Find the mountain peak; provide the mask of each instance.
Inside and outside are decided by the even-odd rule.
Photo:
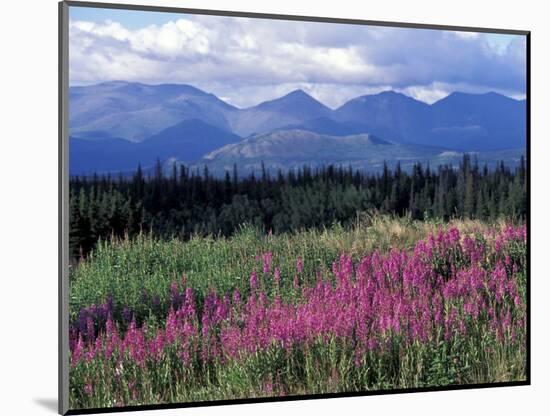
[[[297,113],[305,115],[307,112],[307,118],[324,116],[326,112],[330,111],[329,108],[311,96],[301,89],[296,89],[281,97],[271,100],[263,102],[252,108],[270,111],[283,112],[291,114],[297,114]]]
[[[110,85],[125,85],[130,84],[133,82],[122,80],[108,80],[110,81],[105,81],[99,84]]]
[[[377,102],[399,101],[399,100],[417,103],[426,104],[402,93],[391,90],[387,90],[374,94],[368,94],[356,97],[350,100],[343,104],[340,108],[342,108],[350,104],[370,103]]]
[[[466,97],[468,96],[475,95],[473,94],[460,91],[453,91],[445,97],[442,98],[443,101],[443,99],[454,98]]]
[[[458,103],[481,102],[478,100],[485,100],[489,99],[494,101],[503,102],[518,102],[519,100],[491,91],[484,93],[472,93],[457,91],[451,93],[445,97],[433,103],[432,105],[441,105],[447,103],[452,103],[454,106]]]
[[[296,89],[292,91],[284,96],[285,97],[299,97],[308,98],[312,99],[314,97],[312,97],[303,90],[301,89]]]
[[[106,81],[90,85],[80,87],[83,88],[89,88],[93,89],[96,88],[110,90],[121,90],[139,92],[147,91],[147,92],[151,93],[155,91],[162,93],[172,93],[172,95],[183,92],[190,93],[197,95],[212,95],[191,85],[185,84],[168,83],[154,84],[146,84],[138,82],[125,81],[121,80],[113,80],[109,81]]]
[[[271,104],[284,102],[285,103],[301,103],[316,104],[314,105],[325,107],[325,105],[320,102],[303,90],[301,89],[295,89],[285,95],[275,99],[267,101],[263,103],[259,104],[259,106],[264,106],[262,105],[267,104],[271,105]]]
[[[420,101],[415,98],[405,94],[404,93],[392,90],[386,90],[374,95],[366,96],[367,97],[375,97],[393,100],[399,100],[425,104],[424,102]]]
[[[488,98],[498,99],[510,101],[521,101],[511,97],[492,91],[491,91],[484,94],[482,95]]]
[[[397,92],[393,90],[385,90],[374,95],[383,96],[401,96],[406,97],[405,95],[399,92]]]
[[[107,87],[112,88],[123,87],[132,84],[131,82],[120,80],[110,80],[112,81],[107,81],[97,84],[97,86],[102,87]]]

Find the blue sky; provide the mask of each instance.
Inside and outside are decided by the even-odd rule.
[[[179,19],[183,15],[179,14],[160,12],[147,12],[127,10],[81,7],[74,7],[70,6],[70,18],[74,20],[82,20],[97,23],[103,23],[107,20],[118,22],[127,28],[133,30],[143,28],[152,25],[160,25]]]
[[[70,61],[69,75],[71,85],[89,84],[112,80],[124,80],[155,84],[162,83],[187,83],[213,93],[235,105],[245,107],[280,96],[298,87],[333,108],[356,96],[393,89],[427,102],[433,102],[454,91],[481,93],[494,91],[516,98],[523,98],[525,94],[525,38],[521,36],[335,24],[210,16],[76,7],[70,7],[69,51]]]

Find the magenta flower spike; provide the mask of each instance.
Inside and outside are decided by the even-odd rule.
[[[252,291],[256,290],[258,286],[258,282],[256,272],[254,271],[251,272],[249,282],[250,283],[250,287]]]
[[[274,273],[274,281],[277,286],[278,286],[280,282],[281,272],[279,267],[276,267]]]
[[[303,261],[301,257],[298,257],[296,263],[296,270],[298,274],[302,273],[303,269]]]
[[[263,273],[266,274],[270,272],[271,268],[271,264],[273,255],[272,252],[267,252],[262,255],[263,265]]]

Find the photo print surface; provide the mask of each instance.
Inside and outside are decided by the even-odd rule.
[[[68,275],[68,399],[70,412],[140,406],[209,404],[222,401],[301,398],[528,383],[528,34],[272,18],[69,5],[66,31],[68,52]]]

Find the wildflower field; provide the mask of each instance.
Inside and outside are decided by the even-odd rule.
[[[304,231],[291,234],[265,235],[246,227],[231,238],[193,238],[185,243],[176,239],[162,242],[144,234],[134,238],[100,242],[88,258],[70,267],[70,405],[73,409],[309,394],[362,391],[524,380],[526,376],[526,227],[523,223],[466,221],[424,222],[383,217],[347,229],[337,226],[321,231]]]

